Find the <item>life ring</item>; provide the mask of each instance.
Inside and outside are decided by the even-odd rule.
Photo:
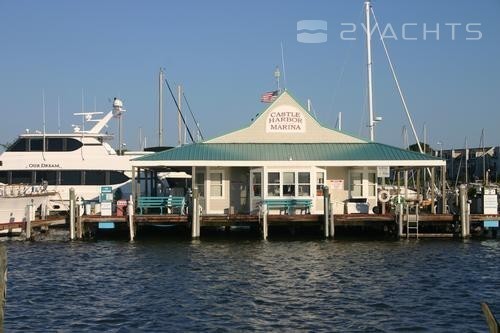
[[[390,195],[389,191],[385,190],[381,190],[378,194],[378,200],[383,203],[385,203],[389,201],[390,199]]]

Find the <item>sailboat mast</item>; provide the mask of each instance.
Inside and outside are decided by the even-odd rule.
[[[159,93],[159,106],[158,104],[159,112],[159,128],[158,135],[159,137],[158,144],[160,147],[163,146],[163,85],[164,75],[163,68],[160,68],[158,85]]]
[[[369,122],[370,136],[370,141],[374,141],[374,119],[373,104],[372,69],[372,65],[371,42],[371,35],[370,12],[371,4],[370,0],[366,0],[364,4],[365,6],[366,31],[367,60],[367,68],[368,90],[367,94],[368,98]]]

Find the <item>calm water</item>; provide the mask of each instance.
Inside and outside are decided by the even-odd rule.
[[[31,243],[7,241],[9,268],[5,332],[95,332],[99,331],[126,332],[244,331],[373,332],[487,332],[479,301],[489,301],[498,318],[500,314],[500,242],[495,240],[483,241],[372,241],[272,240],[267,242],[229,237],[197,241],[166,239],[144,239],[131,244],[125,241],[76,242],[48,241]]]

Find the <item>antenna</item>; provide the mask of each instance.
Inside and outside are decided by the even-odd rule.
[[[60,97],[58,96],[57,112],[58,118],[58,132],[60,135],[61,131],[61,124],[60,107]]]
[[[118,153],[120,155],[122,155],[122,149],[123,145],[122,140],[122,118],[123,112],[127,111],[123,108],[123,102],[119,99],[115,97],[113,101],[113,116],[117,118],[118,118],[119,131],[119,135],[118,144],[119,142]]]
[[[279,69],[279,65],[278,67],[277,65],[274,73],[274,76],[276,81],[277,87],[278,92],[281,93],[280,82],[280,78],[281,74]]]
[[[46,140],[45,136],[46,132],[46,116],[45,97],[45,92],[43,88],[42,91],[42,109],[43,127],[43,137],[42,144],[43,142],[42,155],[43,159],[45,162],[45,157],[44,153],[46,148]]]

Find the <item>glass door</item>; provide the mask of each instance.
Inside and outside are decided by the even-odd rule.
[[[263,174],[262,169],[251,169],[250,174],[250,211],[254,211],[254,210],[258,209],[258,204],[262,201],[263,195],[262,190],[263,192]]]

